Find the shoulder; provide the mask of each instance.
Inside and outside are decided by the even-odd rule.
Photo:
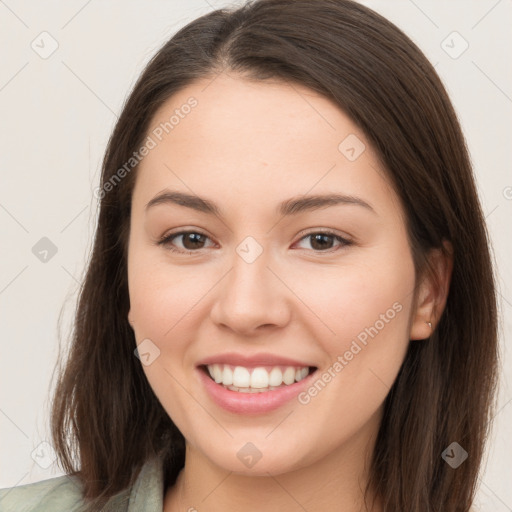
[[[54,512],[67,511],[78,511],[83,504],[80,480],[76,477],[68,475],[61,476],[37,482],[9,488],[0,489],[0,510],[3,512],[13,512],[50,511]]]
[[[86,512],[93,508],[84,501],[82,482],[78,476],[70,475],[61,476],[41,481],[9,488],[0,489],[0,512]],[[155,457],[146,461],[133,485],[108,499],[101,509],[104,512],[138,512],[142,510],[149,512],[160,512],[163,508],[163,497],[164,489],[162,461]]]

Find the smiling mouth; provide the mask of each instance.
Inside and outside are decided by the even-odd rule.
[[[272,391],[290,386],[301,381],[318,369],[313,366],[295,367],[297,366],[263,366],[251,367],[237,366],[226,364],[212,364],[210,365],[201,365],[200,369],[210,377],[214,382],[228,390],[243,393],[259,393]]]

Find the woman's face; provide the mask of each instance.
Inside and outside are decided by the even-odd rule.
[[[128,257],[130,318],[146,376],[154,392],[191,447],[215,465],[234,472],[258,475],[277,474],[310,465],[325,457],[356,454],[354,447],[364,448],[376,434],[384,400],[398,373],[414,328],[418,338],[430,334],[417,324],[412,306],[415,287],[415,274],[400,203],[362,131],[330,101],[299,85],[253,82],[223,73],[214,80],[201,80],[169,99],[153,119],[134,187]]]

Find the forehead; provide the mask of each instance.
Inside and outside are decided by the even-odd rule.
[[[220,202],[236,196],[242,204],[256,206],[268,201],[276,203],[285,198],[308,193],[342,192],[346,194],[374,196],[374,201],[381,202],[391,201],[396,205],[396,198],[374,152],[362,132],[340,108],[325,97],[303,86],[275,81],[269,82],[251,81],[239,76],[222,73],[218,76],[200,80],[179,91],[165,102],[151,121],[147,135],[152,139],[154,146],[142,160],[137,171],[137,183],[134,195],[142,195],[147,202],[155,194],[167,187],[201,195],[218,197]]]

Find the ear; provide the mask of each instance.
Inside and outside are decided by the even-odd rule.
[[[446,241],[443,244],[445,248],[436,248],[431,250],[428,256],[429,264],[426,269],[416,292],[415,307],[412,318],[410,333],[410,340],[420,340],[429,338],[432,333],[439,322],[447,301],[453,266],[453,249],[450,242]]]
[[[133,321],[131,317],[131,309],[130,309],[127,316],[128,322],[133,329]]]

